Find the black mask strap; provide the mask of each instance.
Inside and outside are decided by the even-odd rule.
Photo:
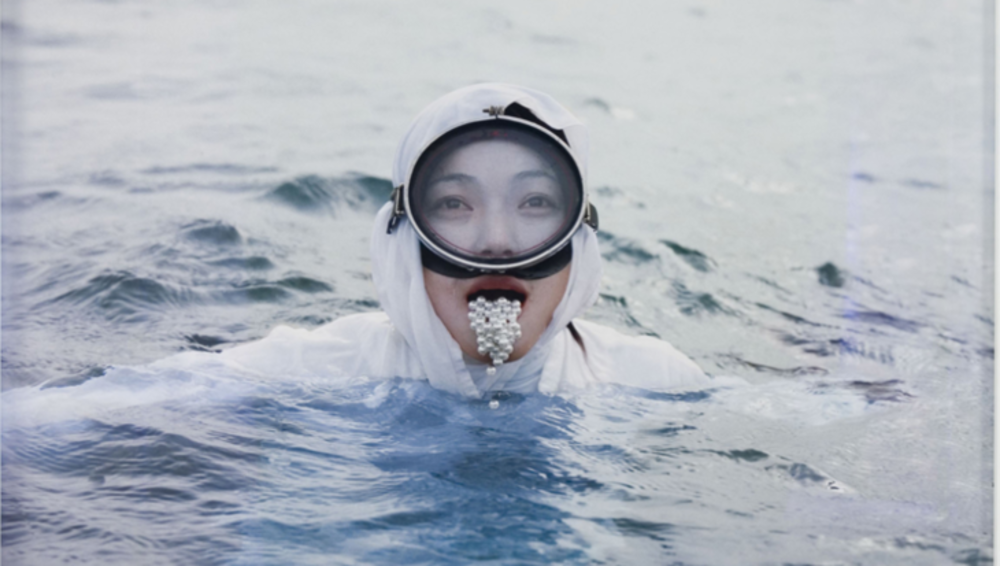
[[[421,259],[423,266],[434,272],[447,277],[458,279],[468,279],[485,275],[504,275],[526,280],[542,279],[558,273],[572,261],[572,243],[570,242],[555,254],[536,264],[526,267],[503,271],[487,271],[459,266],[444,259],[434,253],[421,243]]]

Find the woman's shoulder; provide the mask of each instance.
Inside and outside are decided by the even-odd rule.
[[[338,343],[344,345],[359,345],[365,342],[382,339],[394,333],[394,328],[385,312],[370,312],[343,316],[316,328],[310,329],[280,325],[273,328],[265,337],[248,345],[261,345],[270,343],[287,345],[292,344]]]
[[[371,312],[344,316],[312,330],[279,325],[262,339],[235,347],[222,353],[224,360],[265,373],[324,375],[342,375],[380,377],[384,374],[408,377],[407,345],[383,312]]]
[[[387,314],[381,311],[352,314],[340,317],[315,329],[314,333],[320,336],[337,337],[349,340],[359,340],[368,337],[373,333],[389,333],[394,332],[394,328]]]
[[[604,380],[631,386],[655,389],[672,388],[701,387],[709,382],[708,376],[687,356],[665,340],[649,336],[630,336],[612,328],[592,322],[576,319],[573,325],[582,342],[588,362],[596,374]]]

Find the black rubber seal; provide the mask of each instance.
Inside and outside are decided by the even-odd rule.
[[[572,260],[572,242],[568,242],[565,246],[553,255],[538,263],[530,266],[503,271],[490,271],[459,266],[442,258],[421,243],[421,260],[424,267],[438,274],[457,279],[468,279],[486,275],[504,275],[526,280],[542,279],[556,274],[568,265]]]

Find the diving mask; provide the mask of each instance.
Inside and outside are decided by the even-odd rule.
[[[394,214],[389,226],[390,233],[403,215],[409,218],[422,244],[422,259],[424,267],[447,276],[461,278],[500,273],[528,279],[546,277],[560,271],[573,258],[568,241],[585,220],[596,228],[596,214],[588,203],[580,167],[565,142],[552,131],[529,120],[493,112],[493,118],[466,124],[445,133],[428,144],[410,169],[406,182],[394,191]]]

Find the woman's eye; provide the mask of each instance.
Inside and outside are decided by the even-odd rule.
[[[546,197],[536,195],[529,198],[522,202],[522,208],[534,208],[551,207],[555,205],[552,200]]]
[[[455,197],[445,197],[438,200],[434,208],[441,210],[458,210],[469,207],[463,201],[462,199]]]

